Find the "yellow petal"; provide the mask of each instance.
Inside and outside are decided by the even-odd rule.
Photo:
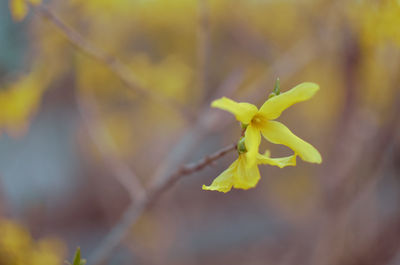
[[[261,141],[261,137],[260,132],[257,128],[250,123],[247,127],[245,133],[245,144],[247,151],[246,155],[247,157],[246,162],[247,160],[247,167],[249,168],[254,166],[257,162],[257,157],[259,146]]]
[[[234,176],[234,181],[233,186],[234,188],[247,189],[255,187],[260,179],[260,175],[257,164],[251,167],[248,167],[247,157],[243,154],[239,156],[238,161],[236,172]]]
[[[296,154],[290,156],[278,158],[271,158],[270,156],[270,152],[267,150],[264,155],[258,154],[257,156],[257,160],[258,164],[268,164],[270,165],[277,166],[280,168],[282,168],[288,166],[295,166],[296,164]]]
[[[10,8],[12,16],[15,21],[20,21],[24,19],[28,12],[28,7],[25,1],[23,0],[10,0]]]
[[[233,185],[234,179],[234,175],[237,168],[238,162],[238,160],[236,160],[223,172],[216,178],[214,180],[210,186],[203,185],[202,188],[204,190],[218,191],[226,193],[226,192],[230,191]]]
[[[254,115],[256,114],[258,110],[257,107],[251,104],[247,103],[239,103],[225,97],[221,98],[213,101],[211,105],[212,107],[217,108],[228,111],[235,115],[236,119],[244,124],[249,124]]]
[[[310,99],[319,89],[319,85],[309,82],[299,84],[290,90],[279,95],[273,97],[269,99],[264,103],[259,112],[267,118],[267,119],[272,120],[278,118],[284,110],[296,103]]]
[[[320,154],[313,146],[306,142],[301,139],[292,133],[286,126],[279,122],[275,121],[269,121],[263,123],[263,127],[261,129],[263,136],[269,141],[276,144],[282,144],[289,147],[305,161],[312,163],[321,163],[322,159]]]

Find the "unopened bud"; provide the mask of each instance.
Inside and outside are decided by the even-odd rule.
[[[237,144],[237,150],[239,154],[242,154],[247,152],[247,150],[245,144],[245,138],[243,137],[241,137]]]
[[[275,83],[274,88],[272,93],[270,93],[269,98],[271,98],[280,94],[280,81],[279,77],[278,77]]]

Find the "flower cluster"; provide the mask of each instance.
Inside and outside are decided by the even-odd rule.
[[[267,100],[260,109],[253,105],[248,103],[238,103],[226,97],[213,101],[211,106],[217,108],[231,112],[242,125],[245,130],[244,135],[238,142],[237,147],[239,157],[223,172],[215,179],[210,186],[203,185],[203,190],[214,190],[222,192],[228,192],[233,188],[248,189],[256,186],[260,178],[258,164],[267,164],[277,166],[281,168],[296,165],[296,157],[299,156],[302,160],[312,163],[321,163],[322,159],[320,153],[310,144],[301,139],[295,135],[283,124],[274,120],[279,117],[284,110],[296,103],[310,99],[320,88],[317,84],[308,82],[302,83],[284,93],[280,93],[279,78],[274,89]],[[261,135],[267,140],[272,143],[285,145],[293,150],[294,154],[288,157],[276,158],[271,158],[268,150],[263,154],[259,154],[259,148],[261,141]]]

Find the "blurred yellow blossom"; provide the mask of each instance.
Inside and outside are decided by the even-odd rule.
[[[189,88],[192,84],[194,74],[191,68],[176,56],[172,55],[167,56],[162,60],[153,63],[148,56],[143,54],[135,56],[131,61],[130,64],[138,77],[138,80],[143,87],[159,92],[164,96],[180,102],[186,102],[199,93],[196,91],[190,91]]]
[[[2,219],[0,222],[0,264],[21,265],[40,265],[44,264],[49,265],[59,265],[63,264],[63,258],[65,251],[65,247],[64,243],[57,239],[51,238],[47,238],[41,239],[36,242],[32,239],[28,231],[23,227],[15,222],[10,220]]]
[[[29,8],[29,4],[36,5],[40,4],[41,2],[41,0],[10,0],[9,4],[10,6],[11,13],[15,21],[19,21],[23,20],[26,16],[28,12]]]
[[[43,92],[49,81],[49,78],[47,74],[43,72],[43,68],[39,66],[34,69],[31,73],[21,77],[15,82],[8,84],[5,88],[0,90],[0,104],[1,108],[0,117],[0,133],[2,128],[6,128],[7,132],[15,136],[25,132],[30,118],[37,109],[40,103]]]
[[[395,43],[398,47],[400,44],[400,4],[398,0],[386,0],[382,1],[361,1],[349,9],[350,16],[353,20],[353,26],[358,26],[363,43],[364,44],[374,46],[382,44]]]

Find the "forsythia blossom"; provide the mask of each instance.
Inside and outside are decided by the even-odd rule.
[[[253,105],[248,103],[238,103],[225,97],[212,102],[212,107],[219,108],[230,112],[235,115],[236,119],[241,122],[245,129],[244,136],[238,143],[239,158],[229,166],[230,167],[217,177],[210,186],[202,186],[206,190],[215,190],[223,192],[228,192],[232,187],[236,188],[247,189],[254,187],[260,179],[260,174],[258,170],[258,164],[268,164],[282,167],[295,165],[297,154],[304,161],[312,163],[322,163],[322,158],[318,151],[310,144],[301,139],[295,135],[283,124],[274,120],[279,117],[284,110],[294,104],[309,99],[318,91],[319,87],[317,84],[308,82],[300,84],[285,93],[280,93],[278,81],[273,93],[260,109]],[[277,158],[270,158],[269,150],[262,156],[258,151],[261,140],[261,134],[271,143],[285,145],[293,150],[295,154],[289,157]]]
[[[213,190],[220,191],[225,193],[231,190],[232,187],[237,188],[244,189],[248,189],[256,186],[260,178],[260,174],[258,168],[258,164],[265,164],[274,165],[282,168],[286,166],[292,166],[296,165],[296,155],[280,158],[270,158],[270,154],[268,150],[264,155],[257,154],[257,163],[249,168],[248,163],[248,154],[245,148],[243,138],[239,141],[238,145],[238,149],[239,155],[238,159],[232,163],[229,167],[214,180],[210,186],[203,185],[203,190]]]

